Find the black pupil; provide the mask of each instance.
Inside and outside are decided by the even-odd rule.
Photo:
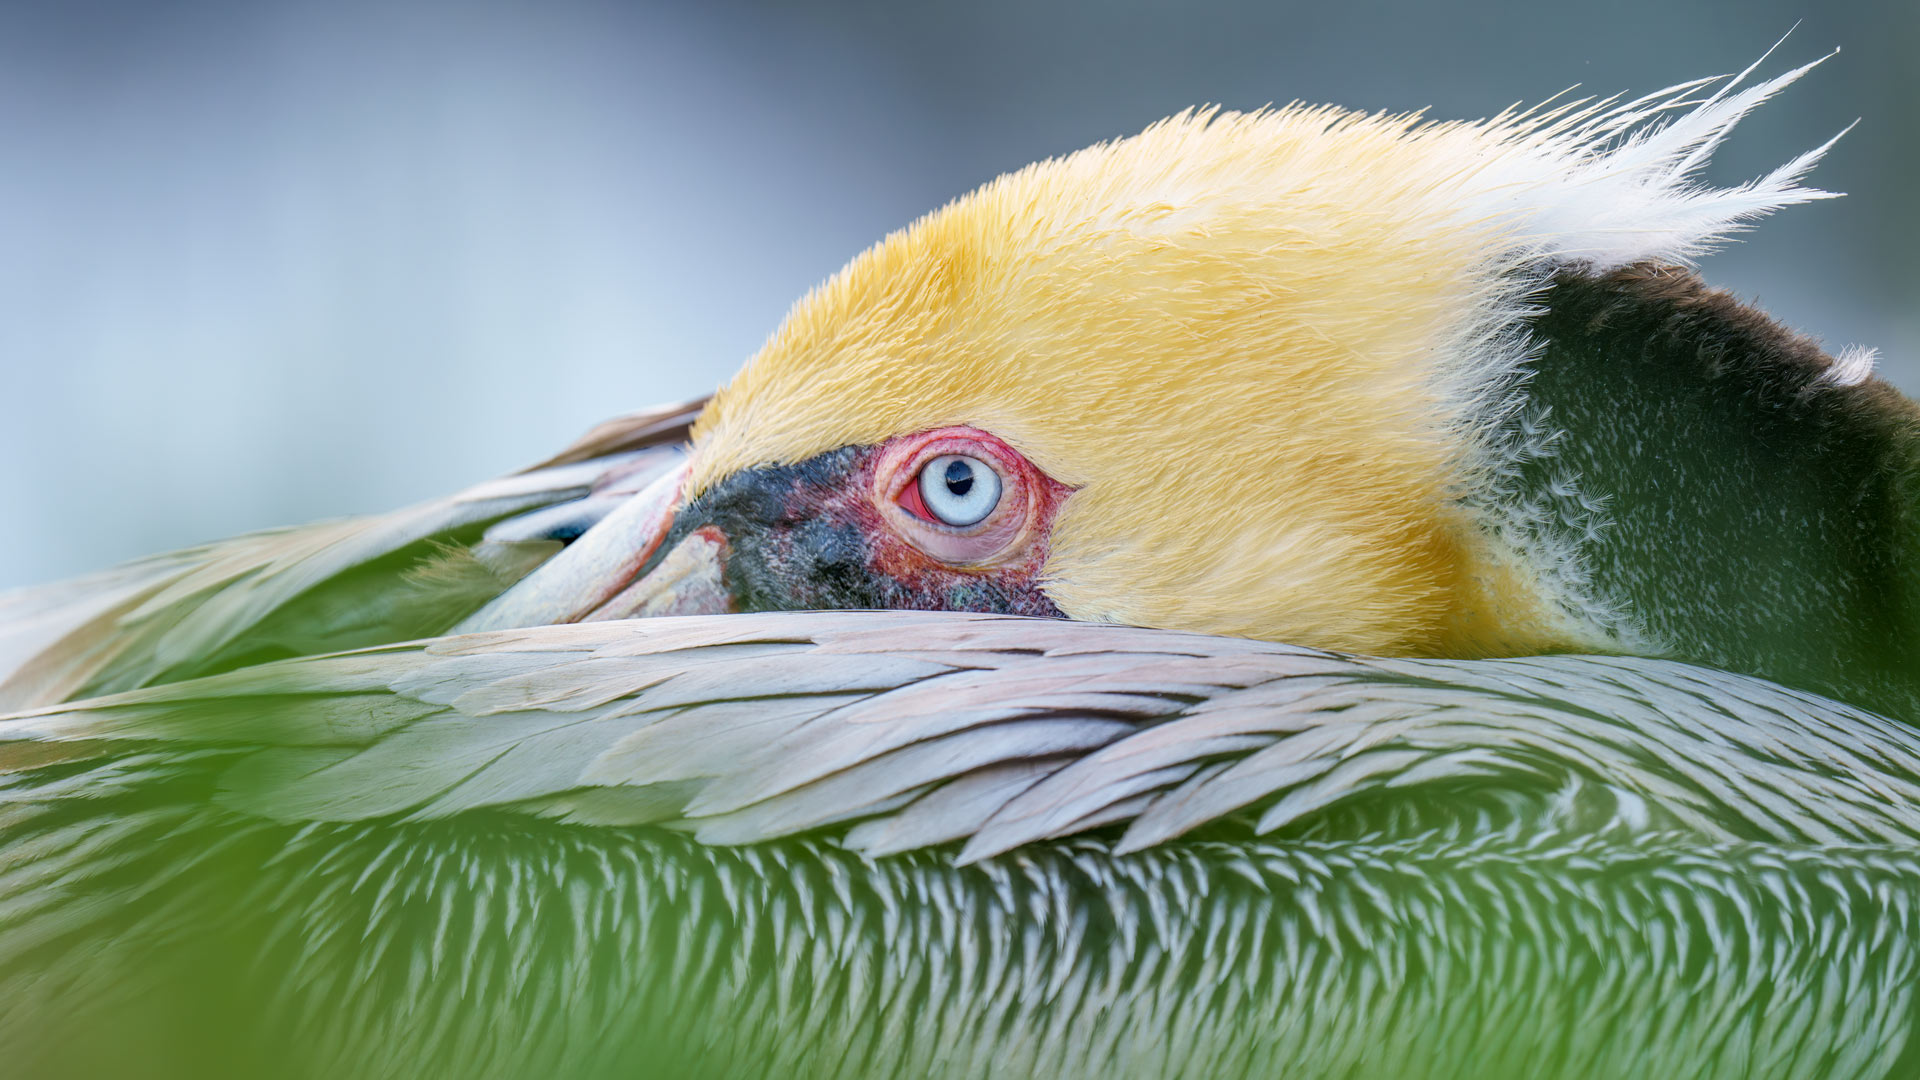
[[[963,497],[969,492],[974,483],[973,468],[964,461],[954,460],[947,465],[944,472],[944,482],[950,492],[956,496]]]

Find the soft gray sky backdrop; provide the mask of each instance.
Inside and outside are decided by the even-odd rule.
[[[1296,99],[1471,119],[1581,83],[1591,92],[1643,91],[1744,66],[1801,19],[1769,72],[1843,46],[1842,54],[1749,121],[1715,162],[1713,179],[1737,183],[1863,119],[1815,176],[1850,198],[1787,211],[1705,266],[1707,274],[1830,343],[1878,345],[1896,382],[1920,392],[1920,233],[1910,179],[1920,172],[1920,3],[1524,4],[1164,2],[663,3],[76,1],[0,7],[0,359],[7,419],[0,427],[0,586],[43,580],[242,530],[399,506],[528,463],[607,414],[710,390],[754,350],[796,297],[882,234],[1007,169],[1137,129],[1191,103],[1246,108]]]

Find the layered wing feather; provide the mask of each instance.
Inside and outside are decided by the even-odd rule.
[[[600,825],[674,823],[709,843],[755,843],[845,824],[847,845],[876,855],[964,840],[967,860],[1111,825],[1125,825],[1118,849],[1130,851],[1239,817],[1261,834],[1408,832],[1512,820],[1542,827],[1677,829],[1715,840],[1902,842],[1920,838],[1920,752],[1905,727],[1837,702],[1736,675],[1666,661],[1611,657],[1548,657],[1493,661],[1385,661],[1250,641],[1046,620],[946,613],[784,613],[579,624],[468,635],[283,662],[25,713],[0,724],[4,745],[77,743],[96,747],[217,748],[234,756],[219,797],[231,809],[286,822],[441,818],[484,807]]]
[[[670,463],[701,401],[640,412],[603,423],[561,454],[529,470],[393,513],[262,532],[149,559],[87,578],[0,594],[0,708],[20,708],[181,678],[273,657],[328,651],[439,633],[535,567],[560,546],[543,537],[565,534],[569,520],[589,528],[612,502]],[[518,522],[488,538],[488,527],[548,507],[546,518]]]

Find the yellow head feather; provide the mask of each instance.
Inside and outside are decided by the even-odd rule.
[[[1524,297],[1554,261],[1627,262],[1645,254],[1629,245],[1602,255],[1578,249],[1592,235],[1620,245],[1605,215],[1637,209],[1593,204],[1576,170],[1621,162],[1628,152],[1676,189],[1687,171],[1652,139],[1618,141],[1621,112],[1594,109],[1465,125],[1294,107],[1252,114],[1183,113],[1135,136],[1006,175],[881,242],[804,300],[743,372],[717,395],[695,431],[694,493],[737,471],[948,424],[970,424],[997,434],[1074,491],[1057,521],[1043,585],[1069,616],[1231,634],[1378,653],[1471,655],[1604,645],[1605,632],[1580,616],[1563,571],[1511,551],[1484,513],[1505,401],[1524,356]],[[1684,256],[1752,209],[1734,208],[1704,227],[1642,238],[1641,248]],[[1758,101],[1716,97],[1694,113],[1721,107],[1706,133],[1715,136]],[[1789,175],[1777,185],[1776,203],[1797,198]]]

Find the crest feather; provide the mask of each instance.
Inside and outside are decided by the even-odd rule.
[[[1742,119],[1833,54],[1776,77],[1741,89],[1754,67],[1733,76],[1687,82],[1619,105],[1610,100],[1542,115],[1502,116],[1486,123],[1505,152],[1475,177],[1464,214],[1508,221],[1536,258],[1605,271],[1643,261],[1689,263],[1757,218],[1785,206],[1836,196],[1799,183],[1846,131],[1761,177],[1727,189],[1700,184],[1699,172]],[[1716,82],[1720,86],[1703,99],[1693,95]]]

